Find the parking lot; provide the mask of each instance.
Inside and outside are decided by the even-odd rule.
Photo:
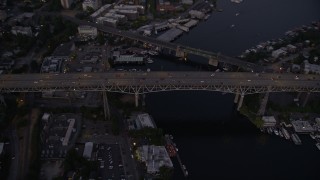
[[[99,163],[99,171],[98,169],[99,175],[98,179],[111,179],[116,180],[125,179],[125,177],[123,165],[121,157],[119,145],[117,144],[100,144],[97,153],[97,159]]]

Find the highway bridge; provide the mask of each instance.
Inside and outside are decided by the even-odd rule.
[[[190,47],[175,43],[161,41],[157,39],[144,36],[133,32],[120,30],[115,28],[105,26],[87,21],[82,20],[69,16],[57,13],[45,12],[41,12],[41,15],[57,16],[61,16],[61,17],[74,23],[80,25],[89,25],[95,27],[103,32],[112,34],[124,37],[130,39],[150,44],[160,47],[176,51],[176,55],[177,54],[184,56],[187,54],[192,54],[204,57],[209,59],[209,61],[216,61],[234,65],[257,72],[261,72],[265,69],[263,67],[256,64],[244,61],[218,53],[203,50]]]
[[[221,92],[239,94],[243,95],[248,94],[272,92],[320,92],[320,75],[308,75],[282,74],[260,73],[262,74],[247,72],[197,72],[171,71],[165,72],[161,71],[157,72],[118,72],[95,73],[79,73],[57,74],[5,74],[0,76],[0,93],[21,92],[29,92],[58,91],[93,91],[116,92],[134,94],[140,94],[156,92],[183,90],[219,91]]]

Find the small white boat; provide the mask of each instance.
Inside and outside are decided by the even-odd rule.
[[[281,133],[283,132],[279,130],[279,133],[280,137],[284,137],[283,133]]]
[[[229,27],[234,28],[236,26],[233,24]]]
[[[315,139],[314,133],[313,135],[311,132],[310,137],[313,139]]]
[[[148,58],[147,61],[147,63],[151,64],[151,63],[155,62],[150,58]]]

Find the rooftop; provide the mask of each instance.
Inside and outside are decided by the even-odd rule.
[[[293,125],[295,131],[299,133],[300,131],[300,133],[307,132],[313,132],[314,130],[314,128],[312,127],[308,121],[302,121],[298,120],[296,121],[292,121],[292,125]]]

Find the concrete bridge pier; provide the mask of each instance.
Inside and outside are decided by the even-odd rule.
[[[218,59],[214,58],[209,58],[208,64],[216,67],[218,66]]]
[[[303,92],[299,92],[296,98],[299,99],[302,93]]]
[[[235,94],[234,103],[238,103],[239,98],[240,94],[238,92]]]
[[[182,51],[178,48],[176,50],[176,57],[186,58],[187,57],[187,53],[186,53]]]
[[[146,102],[145,104],[145,99],[146,95],[144,94],[142,94],[142,106],[145,106]]]
[[[310,94],[310,92],[307,92],[305,99],[304,99],[302,107],[305,107],[306,103],[307,104]]]
[[[238,103],[237,110],[238,112],[242,106],[244,98],[244,93],[241,93],[240,99]]]
[[[135,107],[138,107],[139,103],[139,95],[136,91],[135,96]]]
[[[0,105],[2,105],[6,107],[7,106],[5,101],[3,95],[0,95]]]
[[[269,92],[267,92],[261,102],[260,107],[257,114],[262,116],[263,114],[264,116],[265,112],[269,96]]]
[[[109,121],[110,119],[110,112],[107,96],[106,91],[103,91],[103,97],[104,111],[105,120],[107,120],[107,117]]]

